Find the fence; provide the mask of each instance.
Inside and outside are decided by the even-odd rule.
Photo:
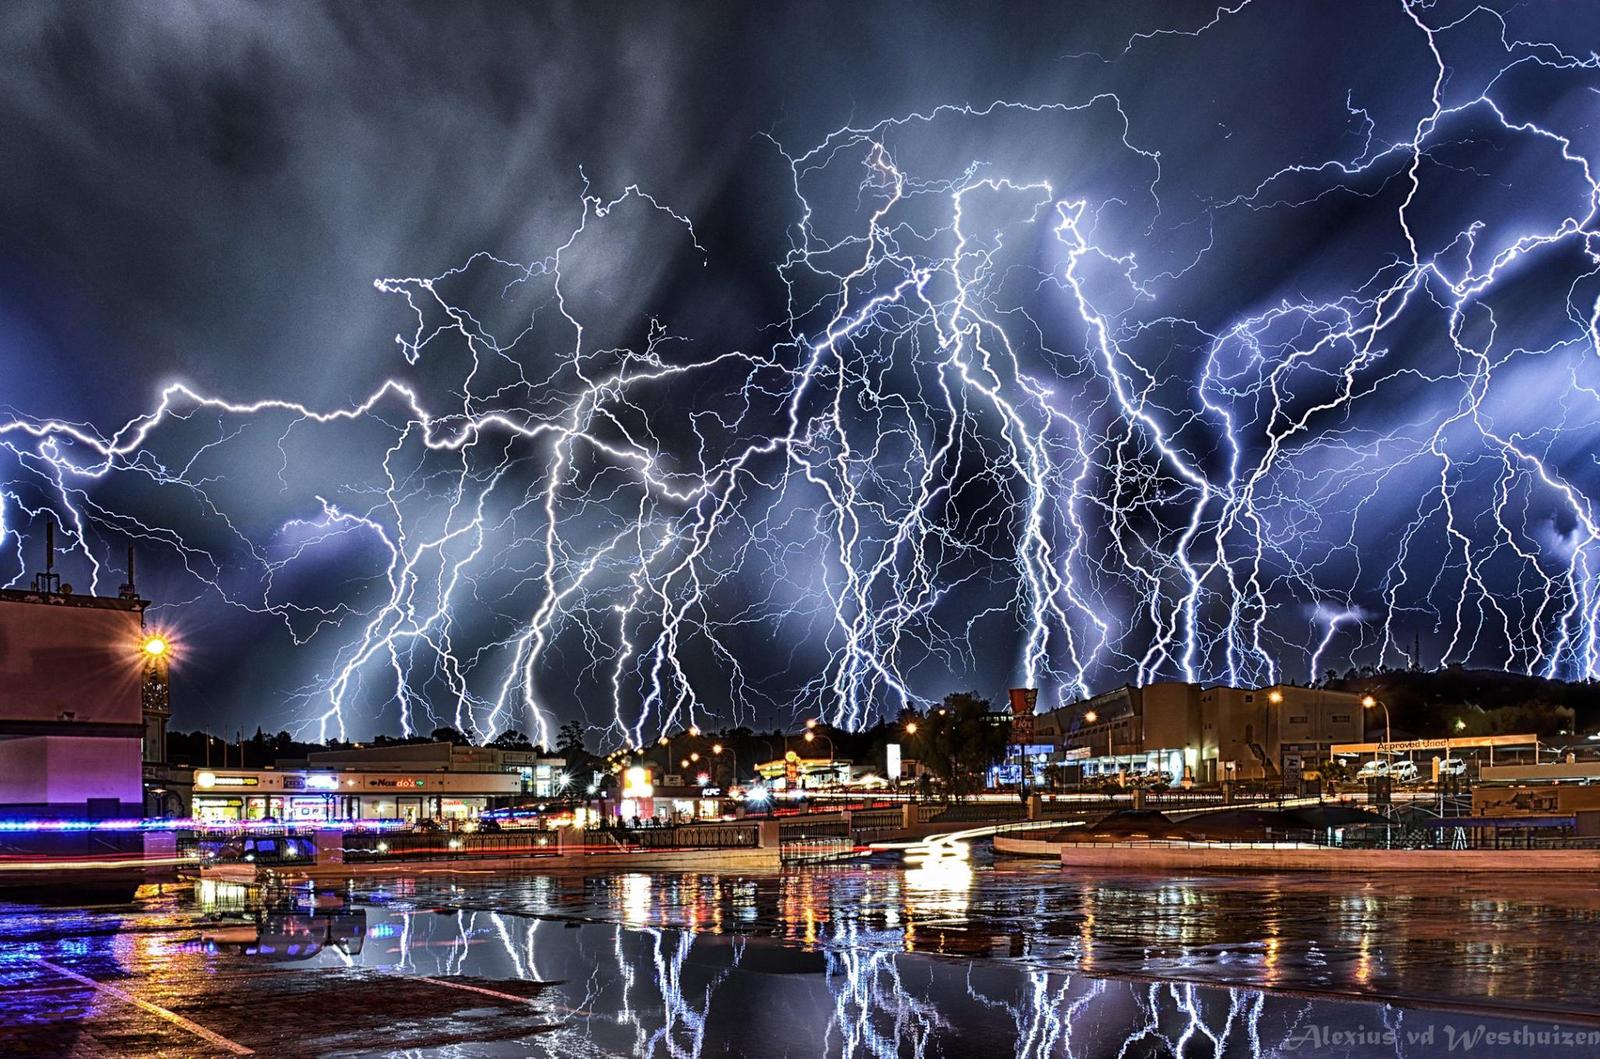
[[[554,856],[560,853],[560,833],[549,831],[452,834],[423,832],[399,832],[389,833],[349,832],[344,835],[343,852],[346,863],[361,863],[397,858],[446,860]]]
[[[715,823],[647,828],[621,829],[606,832],[619,844],[645,849],[699,849],[756,848],[759,844],[759,824],[755,822]]]

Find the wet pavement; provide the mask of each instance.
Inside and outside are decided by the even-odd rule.
[[[133,906],[82,911],[0,905],[0,1056],[406,1055],[411,1056],[931,1056],[1600,1055],[1600,896],[1586,880],[1238,875],[1174,880],[1067,874],[1048,864],[980,858],[907,869],[888,861],[759,875],[659,874],[500,876],[440,873],[335,892],[288,891],[262,896],[213,885],[145,892]]]

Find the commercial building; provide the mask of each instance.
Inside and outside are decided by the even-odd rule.
[[[187,800],[186,815],[210,821],[273,819],[287,821],[348,820],[467,820],[487,810],[534,799],[562,797],[574,788],[563,759],[538,756],[535,752],[436,743],[392,744],[310,754],[305,763],[280,762],[277,768],[194,768],[189,785],[176,784]]]
[[[1032,743],[1056,747],[1052,760],[1085,778],[1125,771],[1159,773],[1200,783],[1291,778],[1326,758],[1333,744],[1361,739],[1364,722],[1360,695],[1284,684],[1248,689],[1180,682],[1160,682],[1140,687],[1125,686],[1040,715],[1034,720]]]
[[[59,580],[51,554],[29,590],[0,590],[0,818],[111,819],[141,817],[143,808],[141,756],[146,726],[145,683],[151,664],[166,653],[166,640],[144,634],[145,600],[139,599],[130,581],[116,597],[81,595]],[[50,550],[53,554],[53,523],[47,523]],[[163,656],[160,703],[165,703]]]

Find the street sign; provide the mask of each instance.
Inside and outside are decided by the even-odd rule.
[[[1014,744],[1024,744],[1033,742],[1035,717],[1025,714],[1012,716],[1010,730],[1010,742]]]

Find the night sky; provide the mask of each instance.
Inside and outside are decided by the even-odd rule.
[[[1600,356],[1597,194],[1600,10],[1570,4],[1244,3],[1229,9],[1197,5],[713,4],[6,4],[0,26],[0,582],[29,582],[51,517],[64,529],[61,570],[78,591],[115,592],[127,543],[138,544],[141,589],[176,642],[175,725],[361,735],[443,723],[540,733],[580,716],[606,741],[648,739],[664,725],[828,719],[858,725],[952,690],[1040,686],[1046,705],[1131,680],[1302,681],[1351,666],[1459,663],[1572,678],[1600,676]]]

